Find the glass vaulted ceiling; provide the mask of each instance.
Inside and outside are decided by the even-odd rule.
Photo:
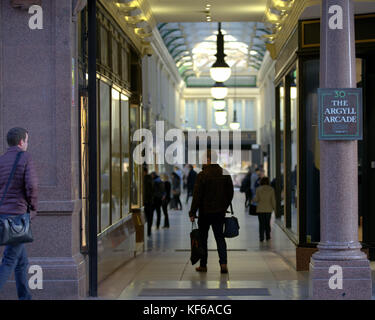
[[[181,76],[189,86],[211,86],[213,81],[209,75],[209,70],[211,66],[216,60],[216,38],[218,27],[218,23],[162,23],[158,25],[159,32],[164,42],[175,62]],[[264,34],[269,34],[263,23],[255,22],[223,22],[221,28],[224,35],[224,45],[226,57],[226,61],[232,69],[232,76],[226,83],[227,86],[255,86],[256,80],[256,75],[261,65],[266,50]]]

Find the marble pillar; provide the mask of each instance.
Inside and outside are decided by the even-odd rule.
[[[86,295],[87,270],[86,258],[80,253],[80,212],[81,208],[79,171],[79,119],[77,87],[77,81],[73,81],[72,73],[76,75],[76,24],[72,15],[73,0],[42,0],[43,16],[43,29],[33,29],[29,27],[29,21],[32,16],[27,10],[12,8],[10,1],[0,1],[0,153],[6,150],[6,133],[11,127],[18,126],[25,127],[29,132],[29,150],[36,165],[39,178],[39,206],[38,215],[32,225],[35,241],[27,246],[30,265],[39,265],[43,271],[43,289],[32,290],[33,299],[77,299]],[[15,282],[9,281],[0,293],[0,299],[11,299],[16,298]]]
[[[371,271],[368,259],[361,250],[361,245],[358,240],[358,174],[357,141],[320,141],[320,187],[321,237],[317,252],[312,257],[310,265],[310,294],[313,299],[371,299],[372,291]],[[320,63],[320,88],[356,88],[356,64],[354,22],[354,0],[322,0]]]

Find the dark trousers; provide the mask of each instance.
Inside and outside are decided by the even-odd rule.
[[[28,264],[28,259],[24,245],[23,243],[15,245],[10,245],[6,246],[3,256],[2,263],[0,267],[0,290],[10,277],[14,270],[17,292],[19,300],[31,300],[31,295],[29,290],[28,279],[28,270],[27,272]]]
[[[145,214],[147,225],[147,235],[150,236],[151,234],[151,230],[153,222],[153,208],[152,204],[146,204],[145,202],[144,207]]]
[[[170,200],[168,199],[166,199],[162,201],[162,208],[164,216],[164,227],[168,228],[169,226],[168,208],[168,204]]]
[[[205,215],[198,218],[198,224],[202,247],[204,250],[204,256],[200,260],[200,267],[206,267],[207,263],[208,253],[207,246],[208,234],[210,226],[212,226],[213,231],[217,246],[217,249],[219,257],[219,264],[227,264],[227,248],[225,238],[223,233],[223,229],[225,221],[225,213],[220,214],[214,214],[205,216]]]
[[[264,233],[266,236],[266,240],[270,239],[271,228],[270,224],[271,216],[272,213],[260,213],[258,214],[259,226],[259,237],[262,242],[264,239]]]
[[[156,225],[158,229],[160,227],[161,213],[162,200],[159,198],[154,198],[153,201],[153,213],[156,209],[157,216],[157,220]]]
[[[181,210],[182,208],[182,204],[180,198],[180,194],[175,195],[177,194],[173,195],[174,208],[176,209],[180,209],[178,207],[179,205]]]
[[[186,204],[188,203],[189,197],[193,196],[193,190],[189,189],[187,191]]]

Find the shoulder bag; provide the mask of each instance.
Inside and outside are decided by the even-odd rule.
[[[224,237],[229,238],[233,238],[238,236],[240,227],[239,226],[238,219],[234,216],[232,204],[231,202],[230,206],[231,212],[231,216],[225,218],[224,231]]]
[[[0,245],[16,245],[22,243],[32,242],[33,240],[31,231],[30,216],[29,211],[28,213],[16,215],[6,214],[0,214]],[[23,152],[19,152],[17,155],[14,163],[4,192],[2,198],[0,202],[1,207],[10,184],[12,180],[18,163]]]

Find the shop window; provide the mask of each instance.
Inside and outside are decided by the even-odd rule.
[[[100,154],[100,225],[99,232],[110,226],[110,196],[111,198],[110,189],[110,142],[111,138],[110,129],[110,86],[105,83],[101,81],[100,82]]]
[[[130,169],[129,164],[130,166],[129,159],[130,158],[129,151],[129,104],[128,97],[124,95],[121,95],[121,159],[122,167],[121,165],[122,175],[121,187],[122,193],[122,216],[128,215],[130,208],[129,204],[130,190]]]
[[[279,88],[279,93],[280,101],[279,99],[280,125],[280,137],[279,135],[280,143],[280,151],[279,149],[280,155],[280,171],[281,175],[280,180],[280,198],[279,196],[280,202],[281,216],[281,220],[284,221],[284,102],[285,92],[284,87],[282,84]]]
[[[304,99],[303,103],[306,115],[305,118],[305,147],[306,169],[305,175],[306,201],[305,205],[306,209],[306,241],[307,243],[320,241],[320,146],[318,138],[318,125],[317,121],[318,107],[317,89],[319,86],[319,79],[320,65],[318,59],[306,61],[303,65],[303,76],[302,83],[304,83]]]
[[[111,130],[111,225],[118,221],[121,217],[121,165],[120,142],[120,93],[116,90],[112,89],[112,95]]]
[[[136,141],[132,141],[131,144],[131,151],[130,149],[131,154],[130,171],[132,176],[131,177],[131,203],[132,207],[139,207],[140,205],[140,175],[141,171],[140,170],[140,165],[135,163],[133,159],[134,155],[135,149],[138,143]],[[130,110],[130,134],[133,138],[134,133],[139,127],[139,107],[136,105],[131,105]]]
[[[290,200],[291,228],[296,235],[298,231],[297,204],[297,197],[298,193],[297,186],[297,172],[298,168],[297,155],[298,150],[297,145],[297,87],[296,68],[289,74],[290,94],[290,158],[290,164],[289,168],[290,172]]]

